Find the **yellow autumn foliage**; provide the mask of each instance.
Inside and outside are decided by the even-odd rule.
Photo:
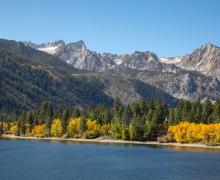
[[[2,122],[3,129],[6,131],[10,131],[10,129],[13,123]]]
[[[62,135],[62,123],[60,119],[55,119],[53,122],[52,126],[51,127],[51,132],[50,132],[52,136],[59,137],[63,136]]]
[[[82,137],[82,136],[86,138],[93,138],[97,137],[101,135],[108,135],[111,129],[111,125],[110,124],[106,124],[102,125],[98,124],[96,120],[87,119],[87,123],[86,124],[87,128],[85,132],[82,135],[80,132],[80,125],[81,119],[80,117],[78,118],[71,118],[68,123],[67,128],[67,132],[69,137],[73,137],[75,138]]]
[[[18,126],[16,122],[15,124],[11,126],[9,132],[13,134],[13,135],[17,135],[18,133]]]
[[[31,136],[32,135],[31,132],[31,125],[29,123],[25,123],[25,136]]]
[[[70,138],[71,137],[75,137],[78,133],[79,135],[80,123],[80,118],[71,118],[67,126],[67,132]]]
[[[168,130],[168,133],[170,133],[173,135],[174,139],[176,142],[185,143],[195,143],[200,142],[216,144],[220,143],[220,124],[199,124],[186,122],[182,122],[177,125],[171,126],[170,126]]]
[[[85,133],[84,131],[84,137],[88,139],[91,139],[99,137],[101,133],[101,125],[99,124],[97,124],[96,120],[94,120],[88,119],[87,122],[87,129]]]
[[[35,125],[32,130],[31,133],[32,136],[39,137],[44,137],[45,135],[44,130],[45,132],[45,125]]]
[[[101,125],[96,123],[96,120],[92,120],[88,119],[87,124],[87,131],[94,131],[92,130],[100,132],[101,130]]]
[[[94,120],[88,119],[87,124],[87,131],[89,132],[93,132],[97,134],[98,135],[104,135],[104,136],[108,135],[111,129],[111,125],[109,124],[105,124],[103,125],[97,124],[96,120]]]
[[[105,124],[101,126],[101,134],[105,136],[110,134],[110,131],[112,127],[111,128],[111,124]]]

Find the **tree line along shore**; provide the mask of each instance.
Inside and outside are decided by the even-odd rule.
[[[25,137],[51,138],[55,137],[64,139],[68,138],[81,139],[95,139],[100,138],[105,139],[141,142],[152,141],[157,141],[161,143],[196,143],[217,146],[220,144],[220,102],[219,100],[212,104],[211,101],[207,100],[202,103],[200,101],[194,102],[186,101],[182,101],[175,107],[169,107],[159,100],[149,101],[142,100],[126,105],[122,105],[119,98],[116,99],[111,108],[105,105],[98,105],[85,108],[76,107],[72,109],[61,107],[57,108],[48,102],[43,102],[41,106],[34,110],[29,110],[7,113],[2,111],[0,115],[0,134],[12,134],[16,136]]]

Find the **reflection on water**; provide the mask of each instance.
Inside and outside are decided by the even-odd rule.
[[[100,146],[105,145],[105,146],[120,147],[131,147],[140,146],[150,148],[165,148],[171,151],[180,151],[199,152],[215,152],[220,153],[220,149],[219,148],[215,148],[195,147],[183,146],[163,145],[149,145],[137,144],[119,143],[121,144],[115,143],[108,143],[92,142],[88,142],[65,140],[66,141],[61,140],[57,140],[39,139],[34,140],[28,139],[13,139],[0,137],[0,140],[19,141],[34,141],[42,143],[46,143],[50,142],[56,144],[92,144]],[[32,148],[27,146],[26,146],[22,148]],[[0,148],[0,152],[2,150],[1,146]]]
[[[220,149],[209,148],[199,147],[191,147],[177,146],[167,146],[168,149],[174,151],[184,151],[199,152],[216,152],[220,153]]]
[[[0,180],[31,180],[46,180],[60,180],[64,179],[89,180],[143,180],[148,179],[159,180],[163,179],[174,180],[218,180],[220,176],[219,166],[220,168],[220,157],[219,150],[214,149],[200,148],[148,145],[116,144],[84,143],[69,141],[45,140],[0,140]]]

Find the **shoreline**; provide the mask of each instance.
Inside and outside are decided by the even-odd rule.
[[[204,144],[193,144],[187,143],[189,144],[173,143],[160,143],[156,141],[144,141],[146,142],[136,141],[119,140],[109,139],[98,138],[94,139],[74,138],[65,138],[67,139],[56,137],[46,137],[42,138],[36,137],[32,137],[18,136],[6,134],[2,134],[0,137],[9,139],[13,139],[30,140],[49,140],[66,141],[79,142],[92,143],[100,143],[119,144],[125,144],[144,145],[150,145],[163,146],[182,147],[199,148],[216,149],[220,149],[220,146],[208,146]]]

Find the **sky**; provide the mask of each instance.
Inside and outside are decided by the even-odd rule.
[[[211,42],[216,45],[220,46],[220,0],[0,0],[0,15],[1,19],[0,34],[0,38],[9,39],[20,41],[29,40],[36,43],[48,42],[62,39],[66,42],[72,42],[80,40],[84,41],[89,49],[102,53],[106,52],[122,54],[130,54],[135,51],[152,51],[162,57],[169,57],[183,55],[187,53],[191,53],[194,49],[199,47],[203,44]]]

